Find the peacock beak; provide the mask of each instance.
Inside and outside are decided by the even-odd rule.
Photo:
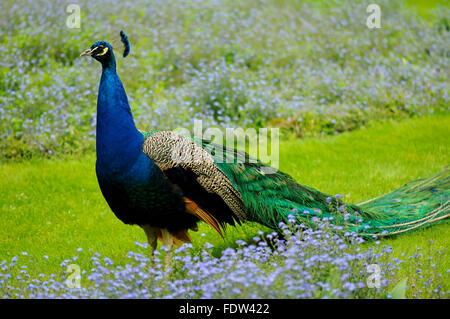
[[[90,48],[86,50],[80,54],[80,58],[82,56],[91,56],[95,50],[96,49],[92,49]]]

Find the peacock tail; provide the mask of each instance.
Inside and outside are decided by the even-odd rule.
[[[243,203],[245,214],[241,219],[249,221],[254,221],[276,230],[280,230],[280,222],[288,223],[290,218],[309,227],[316,227],[319,219],[326,218],[336,226],[334,230],[344,233],[349,233],[353,232],[365,238],[398,234],[437,223],[449,217],[450,178],[448,169],[432,177],[411,182],[388,194],[356,205],[342,201],[341,195],[332,196],[307,186],[300,184],[287,174],[265,165],[260,161],[237,149],[231,149],[207,140],[191,139],[196,146],[201,148],[211,154],[215,164],[220,170],[231,182],[240,195]],[[143,134],[146,137],[157,131]]]
[[[450,175],[449,170],[447,167],[445,170],[431,177],[425,179],[421,179],[411,182],[396,190],[380,197],[369,200],[358,205],[366,210],[376,212],[382,217],[380,218],[368,221],[370,228],[367,233],[387,235],[393,235],[402,233],[434,224],[444,220],[450,216],[450,208],[449,204],[450,194]]]

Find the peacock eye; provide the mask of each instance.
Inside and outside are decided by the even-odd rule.
[[[95,49],[96,54],[94,55],[97,57],[105,55],[109,50],[109,48],[107,46],[103,45],[98,45]]]

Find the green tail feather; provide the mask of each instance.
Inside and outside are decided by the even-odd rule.
[[[361,208],[381,214],[381,218],[367,221],[372,228],[367,231],[376,234],[391,235],[398,234],[435,224],[450,217],[450,173],[449,169],[445,169],[444,171],[432,177],[411,182],[396,190],[381,197],[370,200],[359,204]]]
[[[315,227],[314,217],[321,218],[331,218],[333,224],[339,226],[341,232],[355,232],[359,235],[366,238],[399,234],[440,222],[450,216],[450,178],[448,169],[432,177],[412,182],[384,196],[356,205],[342,202],[342,200],[298,183],[290,176],[281,172],[277,172],[273,174],[265,174],[262,163],[258,161],[249,164],[249,156],[242,152],[246,157],[243,163],[216,163],[230,179],[241,194],[248,214],[248,220],[255,221],[274,229],[278,229],[280,222],[288,223],[289,215],[294,215],[297,221],[311,227]]]
[[[448,168],[442,172],[432,177],[411,182],[388,194],[356,205],[343,202],[340,198],[337,198],[296,182],[293,178],[283,172],[267,173],[266,166],[258,160],[250,157],[247,153],[239,150],[218,145],[206,140],[193,139],[195,143],[207,150],[214,158],[215,163],[230,180],[241,195],[247,215],[245,219],[260,223],[274,229],[279,229],[280,222],[288,223],[290,215],[294,215],[298,223],[302,223],[309,227],[316,227],[315,217],[320,219],[329,218],[341,233],[354,232],[365,238],[371,238],[375,235],[380,236],[396,235],[441,222],[450,217],[450,172]],[[149,131],[144,137],[153,134]]]

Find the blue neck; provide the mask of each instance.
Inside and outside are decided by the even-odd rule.
[[[135,162],[141,151],[143,136],[136,128],[128,101],[127,96],[120,79],[116,72],[116,66],[114,57],[107,63],[102,63],[102,74],[99,89],[97,105],[96,152],[97,150],[97,164],[112,173],[118,173],[126,171]]]

